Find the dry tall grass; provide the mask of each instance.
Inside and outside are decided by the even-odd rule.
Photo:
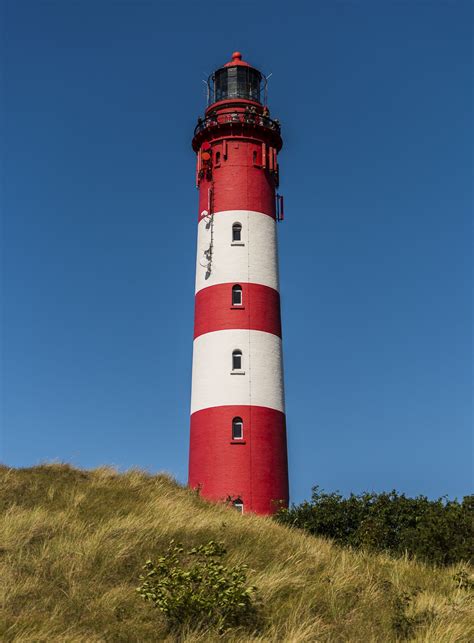
[[[85,472],[63,465],[48,465],[20,470],[0,468],[2,606],[0,633],[1,641],[60,642],[116,642],[174,641],[158,612],[142,601],[135,592],[141,565],[149,558],[156,558],[172,537],[188,545],[222,539],[229,549],[229,564],[244,562],[250,566],[249,583],[258,586],[264,620],[261,632],[236,632],[224,638],[229,641],[288,641],[293,643],[315,641],[387,642],[401,640],[446,643],[474,641],[474,630],[470,621],[470,592],[457,586],[453,578],[462,566],[436,570],[420,563],[342,549],[327,542],[281,526],[267,518],[240,515],[227,507],[210,505],[163,475],[151,476],[137,470],[122,474],[106,468]],[[194,642],[215,641],[219,636],[213,631],[189,632],[180,640]]]

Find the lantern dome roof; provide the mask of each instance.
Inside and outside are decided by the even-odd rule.
[[[234,51],[232,55],[232,60],[228,62],[223,66],[225,67],[236,66],[241,66],[250,67],[251,65],[242,59],[242,53],[238,51]]]

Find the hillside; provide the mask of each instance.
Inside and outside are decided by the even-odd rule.
[[[172,537],[190,546],[213,539],[226,542],[230,563],[245,562],[250,566],[249,581],[257,586],[265,625],[257,635],[237,631],[225,640],[256,641],[392,641],[401,640],[451,642],[474,640],[474,629],[469,626],[469,592],[452,578],[462,566],[434,570],[420,563],[337,548],[331,543],[279,525],[269,518],[241,515],[229,508],[210,505],[166,476],[133,471],[122,474],[106,468],[83,472],[65,465],[47,465],[21,470],[0,467],[1,553],[1,577],[5,593],[0,624],[1,641],[95,642],[176,640],[167,632],[159,613],[134,592],[142,564],[162,552]],[[214,632],[188,633],[184,641],[209,641],[218,638]]]

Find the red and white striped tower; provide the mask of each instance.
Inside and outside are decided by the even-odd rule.
[[[279,123],[271,118],[266,103],[266,80],[260,72],[243,61],[240,53],[235,51],[231,61],[212,74],[208,83],[208,104],[204,119],[199,118],[192,144],[197,156],[196,182],[199,189],[199,203],[192,383],[189,486],[200,489],[203,497],[216,501],[231,498],[238,509],[261,514],[273,513],[279,506],[288,504],[288,482],[276,220],[282,218],[282,198],[276,195],[279,171],[277,155],[282,146]]]

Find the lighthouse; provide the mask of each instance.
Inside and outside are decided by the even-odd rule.
[[[212,73],[207,82],[207,108],[196,126],[192,143],[196,156],[196,183],[199,193],[189,463],[189,486],[199,489],[204,498],[215,501],[229,501],[242,513],[272,514],[281,506],[287,506],[289,497],[277,240],[277,222],[283,218],[283,199],[277,192],[279,181],[278,154],[282,146],[279,122],[271,117],[267,102],[267,80],[261,72],[243,60],[240,52],[234,52],[231,61]]]

